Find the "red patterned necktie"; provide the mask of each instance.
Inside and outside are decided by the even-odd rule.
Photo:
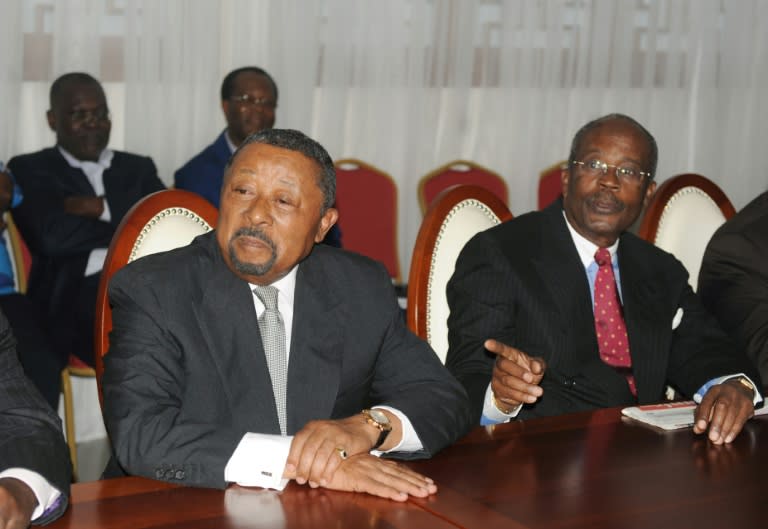
[[[634,378],[631,373],[631,360],[627,332],[612,265],[610,252],[605,248],[599,248],[595,254],[595,260],[599,266],[595,282],[594,307],[595,326],[601,359],[607,364],[616,368],[625,374],[632,394],[637,396]]]

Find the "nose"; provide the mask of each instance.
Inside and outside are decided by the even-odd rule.
[[[620,182],[617,175],[617,168],[612,166],[605,166],[599,179],[600,186],[612,188],[616,189],[620,187]]]
[[[270,223],[272,218],[271,206],[269,201],[262,197],[258,196],[251,200],[245,212],[248,219],[252,225],[257,225]]]

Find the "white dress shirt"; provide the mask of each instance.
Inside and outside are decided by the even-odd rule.
[[[225,468],[225,480],[245,486],[257,486],[282,490],[287,483],[282,477],[293,436],[286,436],[267,434],[247,433],[241,440]],[[285,325],[287,363],[290,361],[290,352],[296,280],[299,265],[296,265],[288,274],[271,285],[278,289],[278,309]],[[398,417],[402,426],[402,440],[389,451],[420,451],[423,446],[409,419],[399,410],[386,406],[374,406],[389,411]],[[258,296],[252,295],[257,316],[261,316],[266,309]],[[375,455],[381,455],[381,451],[371,451]],[[251,289],[258,285],[250,285]]]

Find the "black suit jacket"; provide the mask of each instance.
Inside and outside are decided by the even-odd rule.
[[[524,406],[519,418],[551,415],[635,403],[623,376],[601,361],[597,347],[589,283],[562,213],[562,201],[558,200],[544,211],[526,214],[474,236],[462,251],[447,289],[449,306],[449,348],[446,365],[467,388],[476,420],[482,411],[484,393],[490,381],[495,357],[483,348],[484,339],[493,338],[547,361],[547,370],[542,382],[544,393],[536,404]],[[717,376],[740,372],[755,376],[745,357],[737,352],[689,286],[687,271],[673,256],[627,232],[621,236],[618,251],[624,309],[639,403],[659,402],[668,382],[690,397],[705,382]],[[679,308],[683,316],[675,330],[672,323]]]
[[[56,507],[34,522],[38,524],[47,523],[61,516],[67,506],[70,488],[71,474],[71,465],[68,450],[61,431],[60,420],[25,376],[16,355],[15,340],[5,315],[0,310],[0,471],[15,467],[24,468],[38,473],[61,492],[62,496]]]
[[[717,318],[725,330],[746,352],[751,361],[757,366],[764,381],[768,379],[768,191],[759,196],[717,230],[710,241],[705,252],[699,276],[698,291],[704,304]]]
[[[91,250],[98,248],[107,248],[118,225],[127,211],[141,198],[165,187],[158,177],[154,162],[149,158],[115,150],[110,168],[103,173],[105,196],[110,208],[111,221],[107,222],[69,214],[64,212],[64,198],[75,195],[95,196],[95,191],[82,171],[70,166],[57,148],[53,147],[38,152],[14,157],[8,165],[24,194],[23,202],[13,211],[14,219],[32,254],[33,260],[28,283],[28,295],[42,306],[47,308],[47,316],[53,321],[65,321],[72,308]]]
[[[251,288],[225,266],[213,232],[199,237],[188,247],[143,258],[121,269],[110,282],[110,301],[113,306],[113,326],[103,379],[105,418],[118,461],[129,474],[179,481],[189,485],[223,487],[225,466],[245,432],[280,434],[269,374],[261,342]],[[465,433],[470,426],[467,394],[445,369],[429,346],[406,329],[388,276],[384,268],[370,259],[319,244],[299,266],[296,283],[287,393],[287,434],[294,434],[310,420],[346,418],[371,405],[384,404],[401,410],[411,421],[424,446],[423,453],[398,455],[404,457],[428,457]]]

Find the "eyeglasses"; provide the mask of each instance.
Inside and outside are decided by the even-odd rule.
[[[608,168],[613,168],[616,178],[621,181],[631,184],[640,184],[646,177],[650,178],[652,173],[639,170],[635,165],[631,164],[614,165],[608,164],[598,159],[593,159],[584,161],[571,161],[572,164],[580,166],[583,173],[590,177],[595,178],[599,176],[608,174]]]
[[[106,106],[93,109],[83,109],[71,111],[68,116],[73,123],[81,124],[92,121],[99,123],[111,120],[110,119],[110,114]]]
[[[270,98],[260,97],[254,97],[248,94],[238,95],[230,96],[229,100],[242,108],[249,107],[254,107],[262,109],[274,109],[276,106],[276,102]]]

